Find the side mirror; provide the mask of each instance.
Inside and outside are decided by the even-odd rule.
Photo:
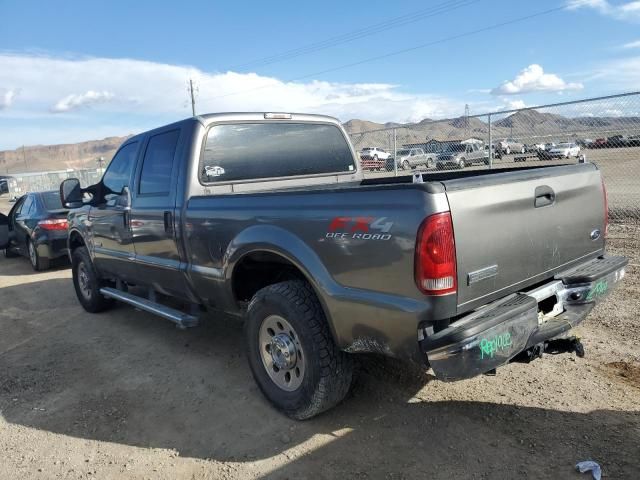
[[[0,249],[5,249],[8,247],[9,241],[8,237],[9,233],[9,223],[8,218],[5,214],[0,214]]]
[[[60,196],[63,207],[71,209],[83,207],[83,192],[80,186],[80,181],[76,178],[71,178],[63,181],[60,186]]]

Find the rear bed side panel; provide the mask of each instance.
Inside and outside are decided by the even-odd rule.
[[[548,278],[571,265],[602,254],[604,250],[604,206],[600,173],[593,164],[552,167],[534,170],[445,182],[454,224],[458,269],[458,308],[460,313],[473,309],[494,299]],[[549,205],[536,207],[536,193],[552,192],[554,197]]]
[[[196,292],[207,304],[223,310],[238,313],[238,306],[234,303],[228,281],[236,263],[245,252],[266,250],[278,253],[300,267],[318,293],[333,325],[333,331],[340,346],[351,351],[365,350],[367,346],[391,355],[413,358],[420,357],[416,338],[418,324],[423,321],[452,316],[455,312],[455,295],[430,301],[420,293],[414,282],[414,253],[417,229],[427,215],[449,209],[444,194],[428,194],[422,186],[403,185],[392,187],[351,187],[312,191],[296,191],[192,197],[187,204],[184,232],[189,263],[187,273]]]

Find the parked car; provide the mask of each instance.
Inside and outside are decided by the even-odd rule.
[[[522,154],[526,153],[525,145],[522,143],[510,138],[509,138],[496,142],[496,149],[505,154],[508,155],[512,153],[522,153]]]
[[[606,142],[605,147],[610,148],[619,148],[628,146],[629,140],[626,135],[616,135],[608,137]]]
[[[398,166],[406,170],[410,169],[414,169],[419,166],[426,166],[427,168],[431,168],[435,165],[435,161],[438,155],[435,153],[425,153],[424,149],[420,148],[410,148],[396,151],[396,161]]]
[[[475,143],[469,144],[451,144],[447,145],[442,153],[437,156],[436,165],[436,169],[457,168],[462,169],[469,165],[476,163],[480,163],[489,164],[489,156],[483,145]]]
[[[172,320],[184,327],[196,325],[201,310],[222,311],[243,318],[246,353],[251,371],[261,391],[275,407],[295,419],[307,419],[338,404],[349,391],[354,372],[352,354],[370,352],[430,365],[438,378],[450,381],[474,377],[518,358],[535,359],[547,348],[557,352],[568,344],[553,341],[568,334],[623,277],[627,259],[605,255],[606,201],[600,171],[591,163],[560,166],[435,173],[363,180],[362,168],[338,119],[317,115],[244,113],[201,115],[131,137],[121,146],[98,184],[82,189],[77,179],[68,179],[60,186],[64,204],[72,209],[68,218],[73,284],[80,304],[90,313],[108,309],[113,298]],[[171,295],[171,308],[162,300]]]
[[[597,138],[590,146],[590,148],[603,148],[607,145],[608,141],[609,140],[605,137],[603,138]]]
[[[374,170],[381,170],[386,169],[388,159],[392,158],[392,154],[381,148],[377,147],[366,147],[361,150],[360,156],[363,169]]]
[[[573,143],[560,143],[546,151],[550,158],[565,158],[567,159],[571,157],[577,158],[580,154],[580,148],[577,144]]]
[[[0,194],[2,194],[9,193],[8,182],[5,180],[0,180]]]
[[[525,145],[525,149],[527,153],[536,153],[541,150],[545,150],[545,144],[541,143],[536,143],[538,144],[529,144]]]
[[[640,135],[634,135],[628,137],[628,146],[640,146]]]
[[[52,260],[67,257],[67,210],[62,207],[59,191],[48,191],[44,192],[29,193],[19,198],[11,209],[7,217],[7,243],[4,247],[6,258],[21,255],[29,259],[34,270],[39,271],[48,269]]]

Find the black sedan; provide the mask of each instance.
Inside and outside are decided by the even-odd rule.
[[[0,249],[4,248],[6,257],[21,255],[28,257],[35,271],[46,270],[53,260],[67,256],[67,210],[63,209],[58,191],[47,191],[27,194],[18,199],[8,215],[0,215]]]

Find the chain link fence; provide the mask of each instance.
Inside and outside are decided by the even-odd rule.
[[[495,169],[526,165],[550,165],[586,161],[596,163],[601,170],[608,189],[611,221],[640,224],[640,92],[621,95],[571,102],[432,121],[426,120],[419,123],[369,131],[351,131],[350,136],[356,150],[360,156],[366,177],[393,175],[404,175],[417,170],[428,172],[455,169]]]

